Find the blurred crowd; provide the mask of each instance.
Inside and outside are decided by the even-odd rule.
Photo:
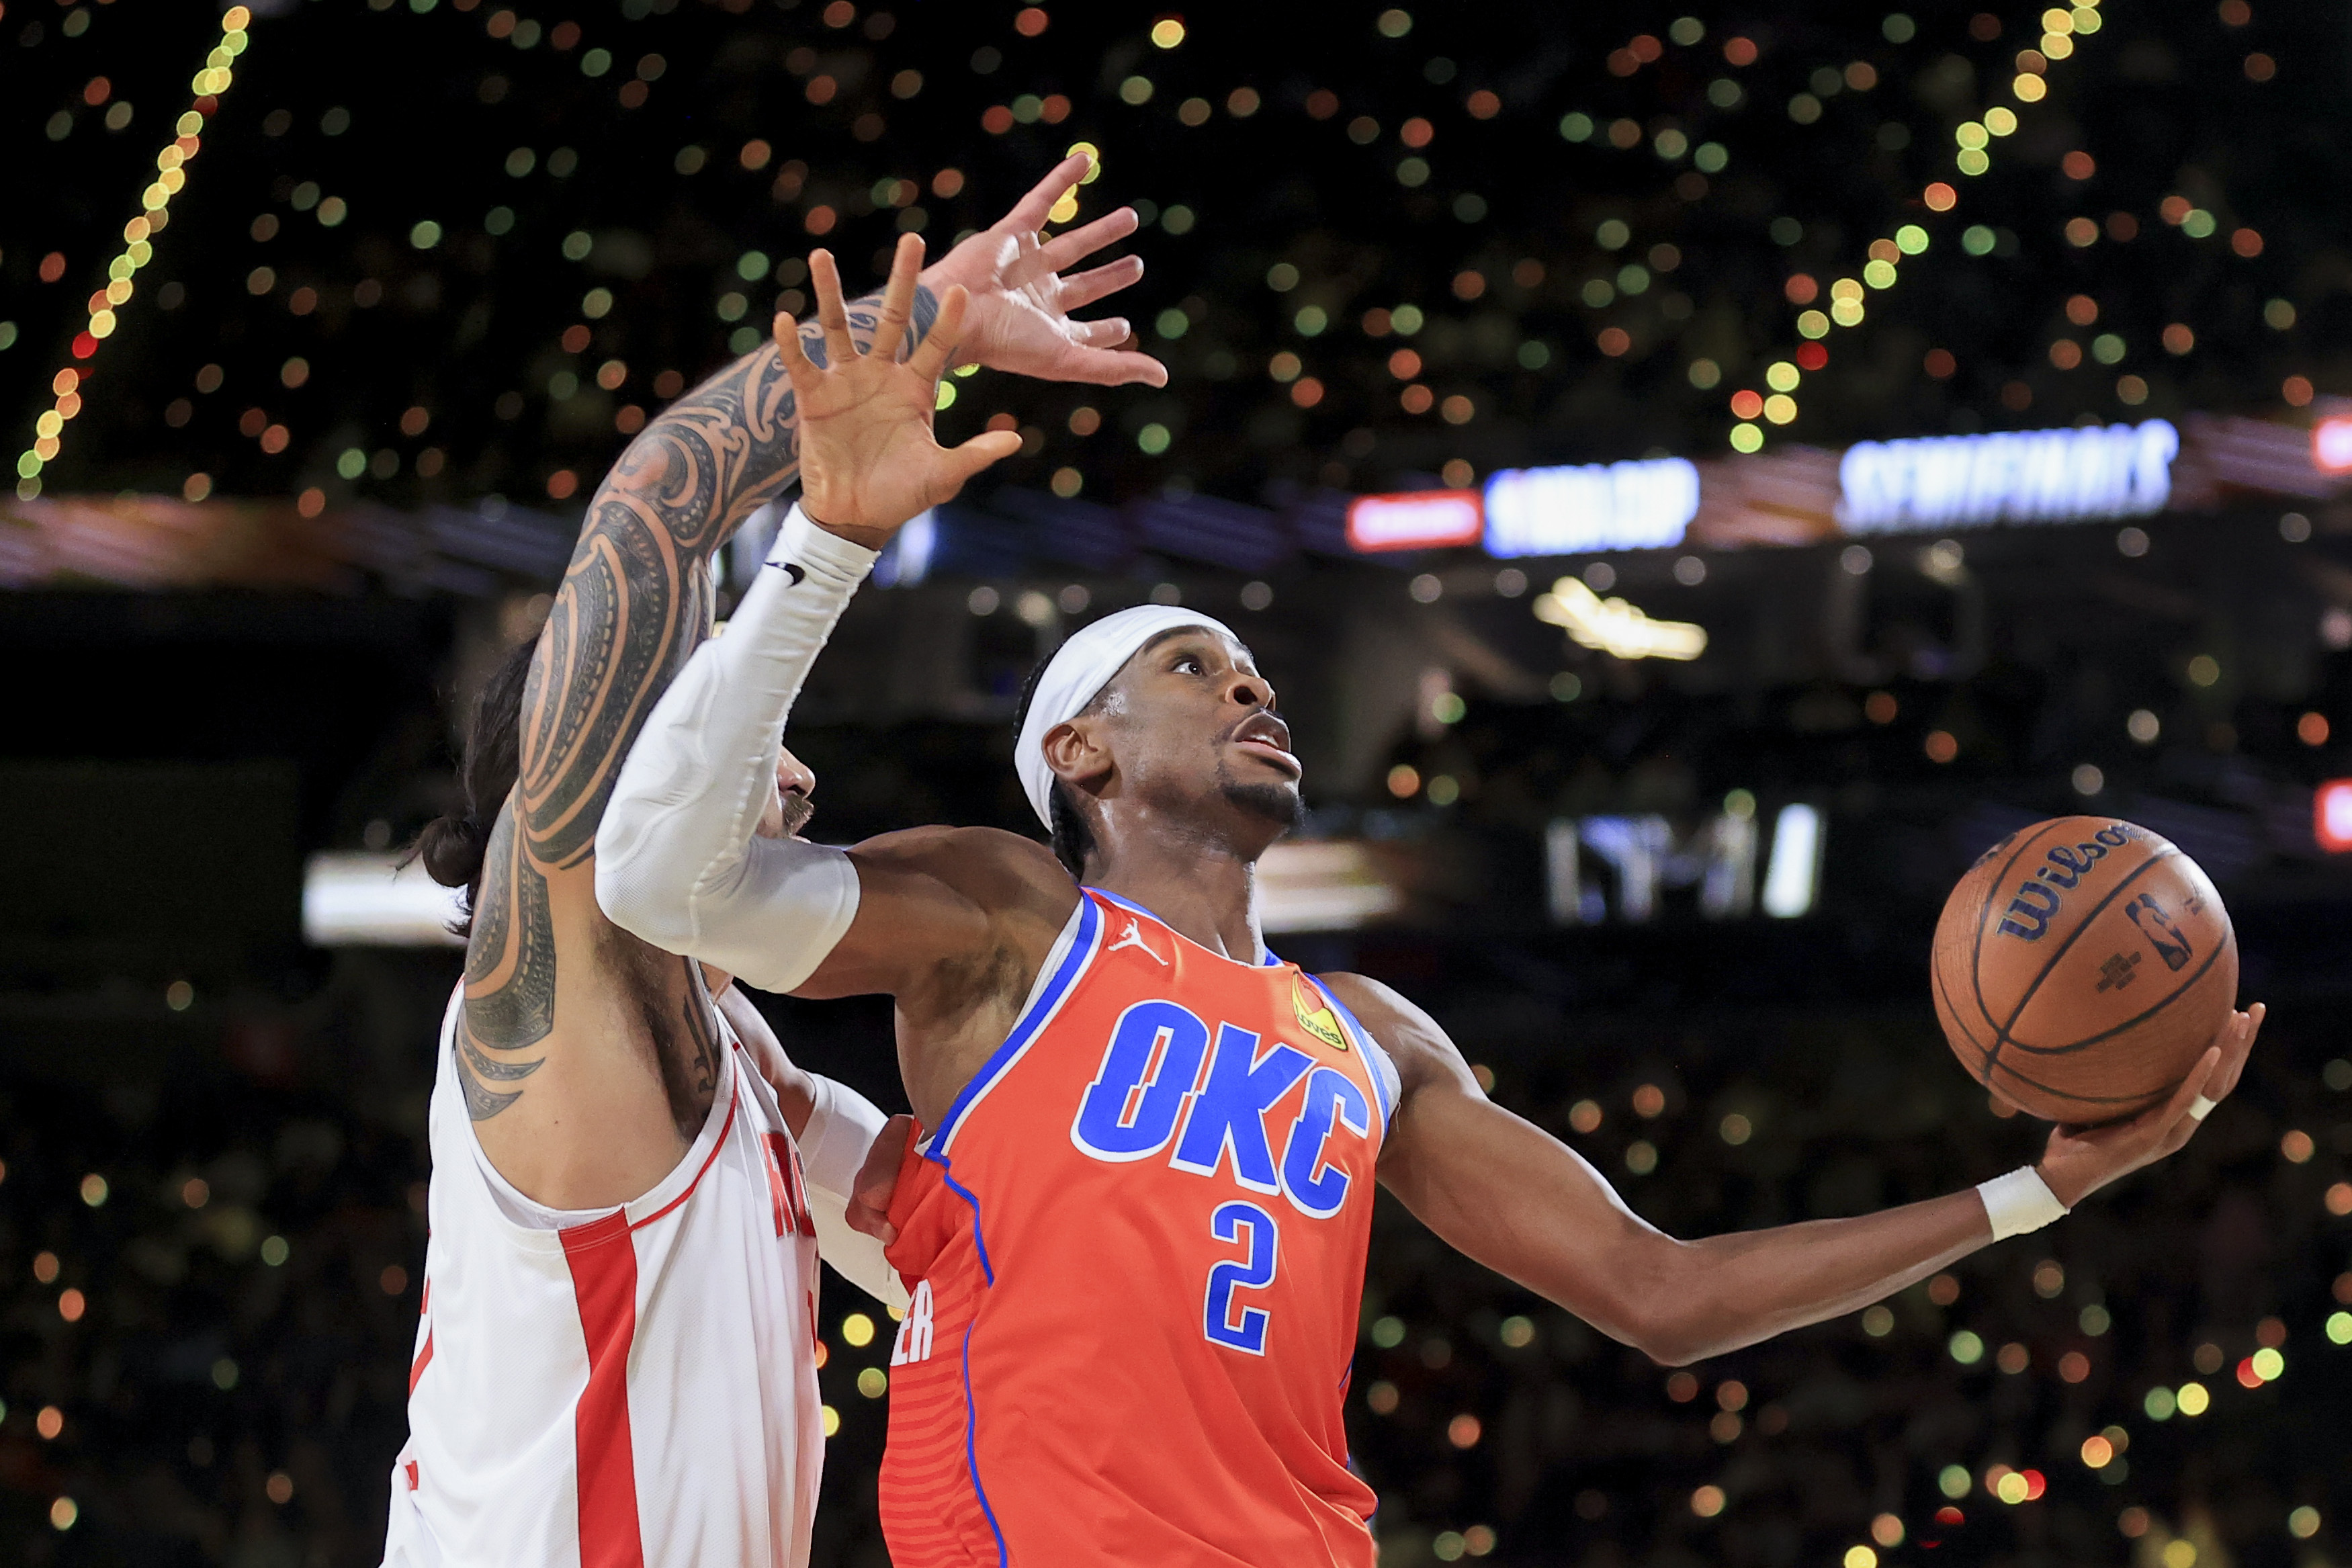
[[[1111,305],[1176,374],[1169,389],[1101,395],[981,378],[948,417],[965,432],[1003,413],[1025,433],[1005,482],[1113,500],[1170,488],[1251,500],[1276,479],[1360,488],[1530,462],[1719,453],[1774,364],[1803,360],[1804,392],[1769,433],[1810,443],[2306,404],[2342,383],[2345,139],[2328,62],[2341,47],[2323,13],[2241,0],[2000,14],[1956,6],[1625,16],[1556,8],[1362,7],[1337,16],[1024,5],[966,9],[793,0],[517,7],[487,0],[261,5],[226,88],[190,109],[188,73],[221,38],[209,7],[147,21],[99,1],[10,10],[0,37],[25,87],[0,106],[0,132],[51,171],[0,224],[0,373],[34,398],[62,365],[97,379],[29,452],[46,489],[387,500],[577,504],[649,411],[758,338],[770,306],[804,310],[807,248],[831,247],[856,280],[899,231],[941,247],[992,219],[1075,142],[1100,149],[1105,174],[1072,205],[1082,216],[1133,202],[1151,276]],[[186,190],[118,300],[106,268],[183,113]],[[320,74],[315,60],[363,55],[376,70]]]

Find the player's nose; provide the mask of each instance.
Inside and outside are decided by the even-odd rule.
[[[1276,706],[1274,691],[1269,682],[1257,675],[1237,671],[1228,690],[1228,700],[1239,706],[1254,709],[1272,709]]]
[[[816,778],[812,769],[788,750],[781,750],[777,772],[777,782],[780,792],[812,796],[816,785]]]

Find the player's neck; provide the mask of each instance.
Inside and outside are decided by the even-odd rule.
[[[1180,845],[1127,845],[1117,856],[1098,856],[1089,866],[1088,882],[1149,910],[1178,933],[1215,952],[1243,963],[1258,963],[1262,952],[1256,900],[1255,860],[1194,843]]]

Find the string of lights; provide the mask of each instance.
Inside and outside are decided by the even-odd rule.
[[[42,469],[59,454],[65,428],[83,409],[82,387],[89,382],[99,344],[116,331],[120,311],[133,296],[135,275],[153,258],[153,238],[168,226],[170,203],[187,183],[186,166],[201,151],[203,129],[234,79],[233,64],[247,47],[250,10],[240,4],[223,14],[221,37],[191,82],[194,101],[174,124],[175,138],[156,155],[156,177],[141,193],[141,211],[123,228],[124,247],[109,263],[106,284],[89,298],[87,324],[71,342],[71,363],[59,369],[51,383],[56,403],[37,417],[34,442],[18,457],[16,495],[23,500],[40,495]]]
[[[1786,426],[1799,416],[1795,393],[1804,374],[1825,368],[1829,354],[1822,342],[1833,328],[1856,328],[1865,320],[1867,292],[1894,289],[1904,259],[1926,253],[1932,242],[1927,228],[1913,222],[1871,242],[1860,277],[1841,277],[1828,285],[1828,310],[1814,305],[1822,290],[1809,276],[1791,279],[1787,294],[1791,303],[1805,306],[1795,324],[1804,342],[1790,357],[1771,363],[1765,370],[1766,393],[1748,386],[1733,393],[1727,403],[1738,422],[1729,433],[1729,445],[1743,455],[1761,450],[1766,442],[1765,424]],[[2040,48],[2021,51],[2010,91],[2021,104],[2039,103],[2048,93],[2046,76],[2052,63],[2072,57],[2075,37],[2097,33],[2103,22],[2095,0],[2083,0],[2070,9],[2053,6],[2042,14]],[[1991,142],[2013,134],[2021,123],[2015,110],[1996,104],[1978,119],[1965,121],[1955,129],[1955,166],[1961,176],[1973,178],[1990,172]],[[1922,191],[1920,201],[1932,214],[1948,214],[1958,205],[1959,193],[1952,183],[1937,179]]]

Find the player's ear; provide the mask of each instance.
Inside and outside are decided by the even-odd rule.
[[[1049,767],[1058,778],[1082,790],[1091,790],[1108,777],[1113,769],[1113,759],[1101,726],[1084,716],[1055,727],[1043,740],[1042,750]]]

